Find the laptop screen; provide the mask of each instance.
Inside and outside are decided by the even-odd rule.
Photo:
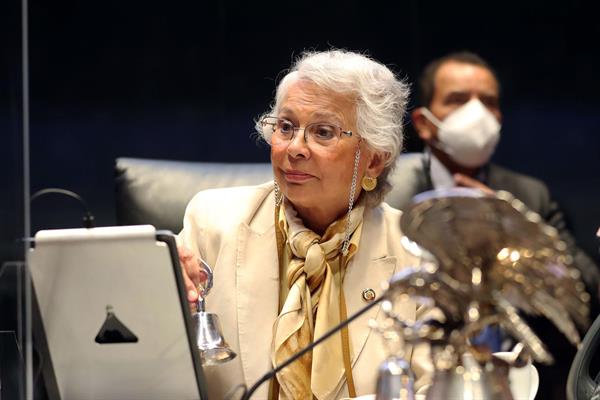
[[[41,320],[38,332],[43,334],[49,357],[44,360],[44,371],[53,379],[55,395],[49,395],[63,400],[108,399],[200,399],[203,392],[203,378],[177,256],[173,235],[158,235],[152,226],[133,226],[43,231],[38,233],[28,259]]]

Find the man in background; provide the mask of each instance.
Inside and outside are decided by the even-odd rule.
[[[489,193],[499,190],[508,191],[539,215],[550,225],[556,228],[567,245],[581,276],[592,296],[592,302],[597,303],[600,280],[600,273],[593,260],[577,247],[573,237],[567,229],[564,217],[543,181],[510,170],[489,162],[500,138],[502,116],[500,108],[500,85],[495,73],[488,63],[476,54],[469,52],[451,53],[433,61],[426,66],[420,81],[420,106],[412,112],[413,125],[426,147],[423,153],[404,154],[399,158],[394,180],[403,182],[402,187],[395,187],[385,200],[393,206],[401,209],[408,205],[414,195],[429,190],[459,186],[477,188]],[[541,384],[539,395],[543,399],[564,398],[567,373],[576,350],[546,321],[535,320],[534,327],[557,359],[554,367],[540,367]],[[547,333],[548,329],[554,330],[552,334]]]

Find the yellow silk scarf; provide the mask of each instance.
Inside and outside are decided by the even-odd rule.
[[[322,237],[305,227],[293,208],[286,202],[281,208],[276,229],[281,229],[286,239],[287,248],[282,259],[289,289],[281,311],[273,326],[272,362],[275,367],[309,344],[314,338],[318,338],[340,322],[340,300],[343,274],[349,260],[356,252],[360,238],[364,208],[359,202],[350,215],[350,226],[351,238],[348,256],[340,257],[346,230],[347,217],[345,216],[331,224]],[[341,335],[338,333],[276,375],[281,388],[280,397],[290,399],[312,399],[313,395],[320,400],[326,399],[332,395],[345,372]]]

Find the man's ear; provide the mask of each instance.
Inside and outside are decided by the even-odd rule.
[[[431,140],[435,139],[434,129],[434,125],[427,119],[423,113],[422,108],[418,107],[411,114],[412,121],[413,125],[419,136],[425,143],[429,143]]]

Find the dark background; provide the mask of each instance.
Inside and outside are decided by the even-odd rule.
[[[24,190],[24,144],[22,119],[21,40],[21,25],[20,0],[2,0],[0,4],[0,189],[0,377],[0,398],[20,399],[24,393],[24,380],[23,355],[19,351],[19,344],[23,349],[24,325],[24,311],[22,307],[22,293],[19,289],[23,283],[24,249],[22,238],[26,235],[25,227]]]
[[[303,49],[326,49],[332,46],[368,52],[414,83],[426,62],[450,51],[468,49],[479,53],[497,69],[502,84],[503,136],[494,161],[544,180],[567,212],[580,244],[598,260],[595,230],[600,223],[599,126],[598,106],[600,55],[596,41],[600,36],[600,27],[593,1],[529,1],[487,2],[401,1],[392,3],[373,1],[271,3],[232,1],[209,2],[65,1],[59,4],[33,0],[30,7],[31,41],[31,192],[50,185],[75,190],[88,200],[100,226],[115,224],[112,162],[119,156],[208,161],[268,162],[268,150],[252,141],[253,119],[269,105],[278,76]],[[78,207],[66,199],[45,199],[33,204],[33,229],[78,225]],[[407,150],[417,150],[421,147],[409,125],[407,132]]]
[[[494,161],[544,180],[567,213],[571,227],[581,246],[600,263],[595,231],[600,224],[600,120],[599,105],[600,81],[597,76],[600,65],[598,8],[593,1],[528,0],[499,2],[411,0],[394,2],[349,0],[345,1],[264,2],[224,1],[52,1],[30,0],[31,153],[31,192],[50,186],[74,190],[87,200],[99,226],[115,224],[113,172],[114,158],[121,156],[203,161],[268,162],[268,149],[252,140],[253,119],[268,107],[280,72],[304,49],[324,50],[333,46],[367,52],[414,84],[426,62],[451,51],[470,50],[479,53],[496,68],[502,85],[503,134]],[[1,197],[2,259],[19,258],[22,248],[14,244],[23,233],[22,144],[20,118],[19,1],[9,0],[2,5],[2,67],[0,78],[1,161],[5,191]],[[49,197],[36,200],[32,206],[32,229],[81,226],[81,208],[68,198]],[[422,148],[411,127],[407,126],[407,152]]]

